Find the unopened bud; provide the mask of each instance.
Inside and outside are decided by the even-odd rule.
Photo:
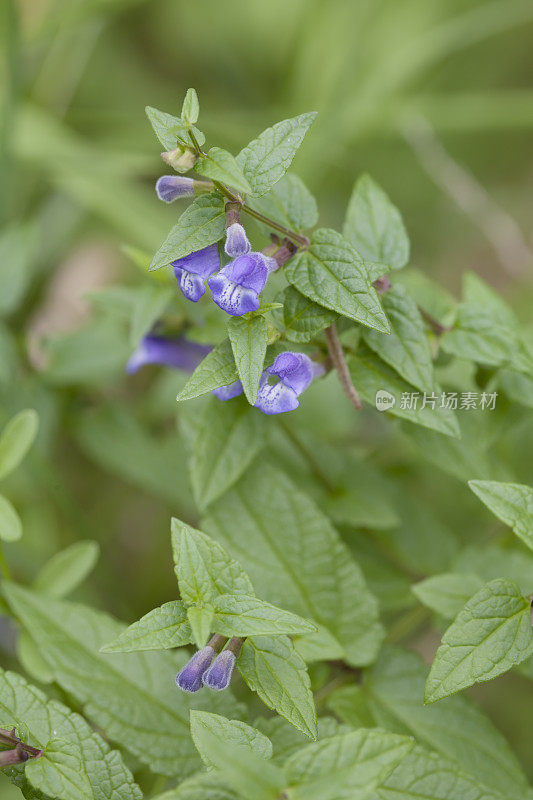
[[[0,768],[23,763],[28,760],[29,757],[20,744],[16,744],[18,745],[13,749],[0,752]]]
[[[162,160],[178,172],[185,173],[194,167],[198,157],[196,153],[192,148],[179,146],[173,150],[161,153]]]

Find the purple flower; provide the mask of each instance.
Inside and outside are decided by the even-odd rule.
[[[204,685],[213,690],[220,691],[226,689],[229,685],[236,658],[234,653],[227,649],[218,655],[212,664],[203,675],[202,680]]]
[[[193,179],[174,175],[164,175],[157,180],[155,188],[159,199],[167,203],[171,203],[178,198],[183,197],[188,197],[193,196],[194,192],[193,187]]]
[[[324,374],[325,370],[323,366],[312,361],[307,355],[288,351],[278,355],[273,364],[263,372],[255,405],[264,413],[269,415],[281,413],[296,409],[299,404],[298,397],[310,384],[314,378]],[[274,383],[270,382],[272,376],[279,379]]]
[[[125,369],[130,374],[136,373],[141,367],[147,364],[157,364],[181,369],[187,372],[193,372],[203,358],[210,352],[212,348],[189,341],[183,336],[176,338],[167,338],[155,335],[147,335],[141,341],[139,345],[130,358]]]
[[[196,652],[178,674],[176,678],[176,683],[181,690],[192,693],[199,690],[202,686],[202,677],[211,664],[216,655],[215,650],[208,645]]]
[[[241,382],[242,381],[238,380],[228,385],[223,386],[216,389],[212,390],[212,394],[214,394],[218,399],[222,401],[226,401],[238,396],[243,393],[243,387]]]
[[[214,302],[223,310],[230,315],[239,316],[245,313],[256,310],[260,306],[259,295],[264,287],[270,271],[277,268],[277,263],[272,259],[259,252],[252,252],[247,254],[239,256],[224,267],[219,272],[208,279],[208,284],[212,291]]]
[[[244,228],[239,222],[235,222],[226,229],[226,234],[225,251],[227,255],[233,258],[250,253],[251,247]]]
[[[184,296],[191,301],[196,302],[202,297],[205,292],[205,280],[217,270],[220,268],[220,258],[217,244],[213,244],[203,249],[172,262],[174,273],[178,281],[181,290]]]

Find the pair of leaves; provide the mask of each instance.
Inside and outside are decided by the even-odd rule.
[[[437,652],[426,683],[425,703],[433,703],[475,683],[489,680],[510,669],[533,654],[533,631],[531,625],[531,599],[523,596],[519,587],[512,581],[505,579],[495,579],[484,586],[470,598],[442,638],[442,643]]]
[[[0,712],[2,726],[15,727],[23,736],[25,743],[44,750],[44,755],[38,759],[27,761],[23,767],[13,767],[4,771],[26,796],[44,796],[32,794],[32,790],[60,800],[101,800],[103,787],[117,800],[140,800],[141,793],[118,751],[112,751],[102,737],[91,728],[85,719],[56,700],[49,700],[42,691],[29,684],[17,674],[0,670]]]
[[[305,663],[295,651],[291,641],[284,634],[305,634],[316,630],[316,626],[293,613],[287,612],[255,597],[250,579],[238,562],[231,558],[220,544],[204,534],[177,520],[172,521],[172,543],[175,566],[182,602],[168,603],[146,615],[104,648],[104,653],[173,647],[188,643],[193,636],[201,647],[211,630],[226,636],[248,636],[240,653],[237,666],[243,678],[268,706],[284,716],[308,736],[316,737],[316,713]],[[275,639],[264,634],[274,634]]]
[[[175,149],[178,143],[178,139],[188,146],[192,147],[193,143],[189,135],[189,129],[191,126],[199,146],[203,145],[205,141],[205,137],[202,132],[192,126],[191,111],[194,116],[194,98],[189,94],[184,103],[184,108],[187,118],[176,117],[152,107],[148,106],[145,109],[147,116],[158,139],[166,150],[171,150]]]
[[[314,232],[308,249],[298,252],[285,268],[286,279],[304,295],[321,306],[382,332],[388,333],[390,328],[376,292],[371,282],[363,259],[346,239],[334,230],[325,228]]]
[[[17,413],[7,424],[0,435],[0,480],[6,477],[17,468],[33,443],[38,430],[38,415],[32,408]],[[20,539],[22,535],[22,523],[16,510],[10,501],[4,496],[0,494],[0,540],[11,542]]]

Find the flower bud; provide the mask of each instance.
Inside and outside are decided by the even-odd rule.
[[[159,199],[167,203],[170,203],[179,198],[193,196],[194,194],[194,181],[190,178],[174,175],[164,175],[157,180],[155,188]]]
[[[226,649],[218,655],[210,667],[204,674],[202,680],[203,684],[209,688],[216,691],[221,691],[228,688],[236,659],[235,654],[228,649]]]
[[[246,234],[244,227],[238,222],[235,222],[228,226],[226,230],[225,252],[230,257],[235,258],[239,256],[248,254],[251,250],[251,246]]]
[[[173,150],[161,153],[161,156],[164,161],[178,172],[185,173],[194,167],[198,157],[196,153],[193,149],[188,147],[179,146]]]
[[[4,767],[23,763],[28,760],[29,756],[18,743],[14,749],[13,749],[0,752],[0,768],[4,768]]]
[[[176,680],[178,687],[184,691],[192,693],[198,691],[202,686],[202,676],[209,667],[216,655],[215,649],[208,645],[197,652],[193,656],[177,675]]]

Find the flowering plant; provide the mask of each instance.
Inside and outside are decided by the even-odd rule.
[[[47,562],[30,586],[15,580],[3,555],[2,613],[17,626],[16,656],[24,673],[0,670],[0,767],[25,797],[41,800],[239,800],[338,800],[345,798],[392,800],[519,800],[533,796],[519,762],[495,725],[461,692],[507,672],[532,677],[533,491],[521,478],[523,469],[499,468],[486,444],[501,435],[504,449],[515,443],[505,426],[523,424],[527,410],[508,411],[510,401],[522,402],[533,379],[533,339],[508,305],[475,274],[466,274],[460,304],[421,273],[401,274],[411,255],[402,215],[377,183],[365,174],[356,181],[341,231],[319,226],[316,200],[290,167],[317,114],[307,112],[269,127],[235,156],[218,146],[209,147],[200,128],[198,94],[189,88],[179,117],[148,107],[147,113],[171,173],[157,178],[156,195],[165,205],[190,199],[148,265],[143,253],[127,251],[144,270],[142,286],[114,287],[92,294],[95,307],[116,314],[102,350],[123,344],[117,363],[129,376],[108,410],[94,409],[74,435],[82,448],[129,480],[182,510],[171,522],[172,559],[178,587],[161,603],[127,626],[88,604],[65,600],[93,568],[99,548],[92,542],[77,543]],[[37,414],[29,409],[11,419],[0,438],[0,479],[16,469],[37,436]],[[452,520],[471,513],[482,539],[496,518],[504,525],[490,546],[478,547],[441,520],[444,511],[431,503],[434,473],[451,481],[446,503]],[[443,637],[428,669],[408,644],[428,621]],[[0,538],[19,540],[23,528],[13,502],[0,495]],[[49,381],[77,384],[76,366],[58,349],[48,368]],[[130,392],[142,397],[137,416],[123,412]],[[176,391],[180,434],[168,432]],[[130,595],[140,587],[126,575]],[[422,451],[423,467],[409,454]]]

